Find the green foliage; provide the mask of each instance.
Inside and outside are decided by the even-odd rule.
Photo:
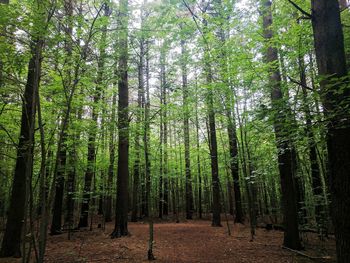
[[[47,161],[49,165],[48,179],[52,181],[58,134],[66,111],[70,108],[66,147],[69,155],[65,174],[74,167],[77,173],[75,197],[81,201],[84,173],[87,167],[86,153],[91,131],[95,131],[96,159],[93,164],[95,176],[91,192],[96,199],[109,187],[107,178],[110,161],[111,146],[117,147],[117,118],[112,119],[112,96],[117,93],[118,73],[117,64],[120,48],[118,40],[127,30],[129,34],[129,66],[128,70],[130,104],[130,171],[137,160],[140,164],[141,177],[145,171],[144,141],[140,138],[141,158],[137,157],[134,139],[137,134],[144,138],[145,100],[140,109],[137,103],[138,75],[141,42],[145,49],[143,78],[150,91],[150,149],[153,208],[157,207],[158,190],[157,186],[160,175],[160,126],[163,120],[168,126],[167,161],[169,185],[183,195],[185,184],[184,142],[184,115],[182,83],[182,67],[186,65],[188,82],[188,98],[186,108],[189,115],[191,168],[196,201],[199,187],[203,188],[210,207],[210,168],[209,143],[207,127],[208,117],[208,90],[213,92],[214,109],[218,123],[219,173],[222,184],[231,182],[226,112],[229,108],[234,114],[237,134],[245,133],[238,141],[239,146],[240,181],[243,186],[247,180],[267,192],[266,206],[272,207],[280,202],[277,156],[272,118],[277,112],[271,108],[270,93],[271,87],[268,83],[268,69],[273,67],[281,70],[284,99],[280,101],[277,111],[283,111],[285,105],[291,106],[291,112],[285,112],[284,129],[296,148],[300,160],[298,173],[305,181],[307,205],[311,207],[313,202],[310,179],[310,162],[307,149],[307,135],[305,131],[306,115],[303,107],[301,86],[290,80],[300,81],[300,70],[297,59],[304,59],[307,84],[312,90],[307,92],[306,103],[311,111],[312,127],[319,152],[318,160],[321,166],[325,161],[324,128],[319,96],[316,92],[320,79],[316,79],[311,23],[301,19],[297,10],[285,0],[275,0],[273,7],[273,31],[277,33],[268,43],[263,39],[259,7],[256,1],[248,1],[244,4],[232,0],[214,1],[204,13],[203,3],[191,1],[170,0],[136,3],[129,12],[130,28],[120,28],[120,15],[117,11],[117,3],[108,3],[111,14],[105,17],[102,11],[98,13],[104,1],[87,1],[80,5],[74,1],[73,16],[66,16],[64,3],[45,1],[45,7],[31,1],[14,1],[8,6],[0,6],[0,60],[1,64],[0,115],[0,165],[1,169],[0,200],[7,200],[16,156],[23,88],[26,80],[28,60],[32,38],[43,37],[45,42],[43,53],[40,92],[40,100],[45,133],[45,148],[53,154]],[[162,62],[165,67],[167,105],[160,103],[160,69]],[[276,47],[279,52],[279,61],[269,66],[265,61],[263,54],[267,47]],[[41,159],[40,136],[36,131],[34,172],[38,176]],[[42,24],[46,20],[42,13],[44,9],[55,10],[52,18],[45,28]],[[243,149],[250,151],[248,163],[250,174],[244,174],[243,159],[248,158]],[[199,180],[197,155],[200,155],[200,166],[203,178],[200,186]],[[306,10],[310,10],[309,1],[295,1]],[[149,58],[149,80],[145,77],[146,57]],[[349,12],[343,12],[342,17],[345,24],[349,22]],[[180,46],[182,40],[187,50],[182,57]],[[91,118],[93,109],[98,115],[97,122]],[[345,29],[345,43],[349,42],[349,32]],[[208,83],[208,66],[211,71],[212,82]],[[165,111],[167,115],[162,121],[160,111]],[[198,117],[199,134],[197,139],[196,122]],[[142,115],[140,123],[136,123],[138,113]],[[242,186],[241,190],[247,200],[247,192]],[[93,100],[100,91],[100,101]],[[265,198],[262,190],[257,198]],[[226,197],[227,187],[221,186]],[[114,194],[115,177],[111,190]],[[71,36],[66,32],[72,26]],[[348,109],[348,105],[339,105],[344,109]],[[73,148],[77,156],[70,155]],[[40,192],[35,187],[35,197]],[[112,166],[116,172],[116,162]],[[180,199],[181,206],[186,207]]]

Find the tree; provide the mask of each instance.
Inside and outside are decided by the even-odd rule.
[[[301,245],[299,236],[298,223],[298,215],[296,201],[296,194],[294,177],[296,165],[295,160],[295,152],[293,146],[289,140],[287,131],[288,127],[287,116],[288,109],[282,108],[285,103],[283,100],[283,95],[281,89],[281,77],[278,66],[278,53],[277,48],[272,45],[270,41],[273,37],[273,32],[271,28],[272,24],[271,0],[262,1],[263,15],[263,23],[264,37],[269,45],[266,49],[265,58],[267,65],[268,63],[269,80],[271,101],[273,112],[273,124],[275,132],[277,149],[278,151],[278,165],[281,183],[282,201],[282,206],[284,218],[284,224],[285,228],[284,235],[284,246],[294,249],[300,249]]]
[[[102,94],[106,55],[106,45],[107,23],[104,23],[102,30],[101,42],[99,49],[98,67],[97,72],[96,87],[94,91],[93,97],[92,116],[92,123],[89,132],[88,141],[87,162],[87,166],[85,174],[85,180],[84,193],[79,224],[79,227],[88,227],[88,218],[90,207],[91,192],[92,182],[95,176],[95,172],[96,148],[96,135],[98,127],[98,123],[97,123],[99,114],[98,112],[99,104]],[[110,13],[109,6],[105,3],[103,5],[104,13],[104,17],[107,19]]]
[[[140,135],[140,129],[142,118],[143,109],[145,96],[144,95],[145,90],[144,83],[144,58],[145,54],[144,45],[144,41],[143,36],[140,40],[140,49],[138,67],[138,84],[137,105],[136,114],[135,149],[135,159],[134,166],[133,189],[133,196],[132,213],[131,222],[137,222],[138,202],[139,192],[140,170],[141,154]]]
[[[38,10],[37,14],[34,18],[32,32],[33,36],[32,43],[30,48],[31,52],[31,56],[29,61],[27,79],[24,92],[22,106],[21,126],[17,151],[16,163],[14,175],[9,209],[7,222],[0,253],[1,257],[16,256],[21,256],[21,251],[20,247],[23,222],[27,219],[26,213],[27,209],[29,183],[31,184],[33,168],[33,155],[34,143],[35,121],[38,92],[40,83],[42,59],[42,55],[44,44],[45,29],[48,22],[48,17],[45,8],[45,3],[38,1],[34,3],[32,8]]]
[[[114,238],[128,235],[128,228],[127,224],[128,218],[128,200],[129,160],[129,122],[128,107],[129,103],[128,84],[128,8],[128,0],[121,0],[119,9],[120,23],[121,27],[119,39],[119,51],[118,70],[119,74],[118,87],[118,92],[119,96],[118,101],[118,133],[119,137],[118,148],[117,189],[115,228],[111,235]]]
[[[350,132],[350,122],[348,109],[350,96],[344,47],[344,43],[338,0],[311,0],[312,13],[311,14],[314,37],[314,41],[317,64],[320,77],[321,90],[320,95],[323,103],[324,111],[327,123],[327,129],[328,167],[328,179],[331,196],[331,214],[335,230],[337,250],[337,262],[350,262],[350,200],[348,195],[350,188],[350,180],[348,173],[350,166],[350,142],[348,135]]]
[[[189,100],[187,78],[187,67],[186,62],[187,58],[186,49],[185,45],[186,45],[185,41],[181,39],[181,43],[182,67],[182,87],[183,97],[184,119],[184,133],[185,155],[185,162],[186,184],[186,219],[192,219],[193,203],[192,183],[191,174],[190,151],[190,145],[189,122],[189,108],[188,103]]]

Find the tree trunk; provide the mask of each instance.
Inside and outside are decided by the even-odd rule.
[[[128,0],[121,0],[119,10],[120,8],[120,21],[121,25],[119,45],[120,50],[119,61],[119,70],[118,91],[119,95],[118,104],[118,132],[119,136],[118,149],[117,187],[115,228],[112,234],[112,238],[124,236],[128,235],[128,228],[127,224],[128,218],[128,193],[129,169],[128,165],[129,161],[129,120],[128,107],[129,103],[128,84],[128,9]]]
[[[101,97],[103,82],[104,67],[105,63],[106,53],[106,44],[107,24],[105,24],[102,29],[102,34],[101,38],[102,42],[99,51],[100,55],[98,59],[98,66],[97,73],[96,86],[93,98],[92,115],[92,123],[89,131],[88,140],[87,162],[87,166],[85,174],[85,183],[84,188],[83,199],[79,224],[79,227],[88,227],[88,218],[90,210],[90,206],[91,192],[92,181],[95,176],[95,170],[96,148],[96,136],[98,125],[99,108],[99,104]],[[107,4],[104,4],[104,17],[108,17],[110,12]]]
[[[305,71],[305,67],[304,58],[299,54],[298,60],[300,75],[300,79],[302,94],[303,109],[306,121],[305,131],[308,142],[308,153],[310,161],[311,174],[312,186],[312,190],[314,198],[315,210],[315,215],[317,226],[320,231],[324,226],[323,220],[325,215],[324,206],[325,201],[323,197],[323,193],[322,180],[320,171],[317,159],[317,147],[313,130],[312,118],[308,102],[308,93],[306,88],[307,84]]]
[[[65,223],[67,223],[69,228],[69,239],[70,237],[70,231],[73,227],[74,203],[75,182],[76,174],[76,163],[77,159],[76,154],[76,149],[75,145],[71,145],[68,150],[69,156],[69,160],[67,172],[67,183],[66,188],[67,192],[66,205],[67,212],[65,218]],[[72,42],[71,37],[73,33],[73,4],[72,0],[64,1],[65,12],[68,18],[66,33],[65,47],[67,54],[67,81],[70,88],[72,84],[71,73],[72,68],[73,70],[72,52]],[[79,141],[80,136],[79,132],[74,132],[73,140]],[[80,120],[82,115],[82,106],[78,111],[78,120]]]
[[[50,229],[50,234],[52,235],[56,235],[61,233],[62,221],[62,209],[64,189],[65,179],[65,174],[67,154],[66,147],[67,138],[67,134],[68,133],[64,132],[62,140],[62,146],[58,154],[57,158],[59,163],[57,173],[57,178],[55,186],[55,196],[52,217],[52,221]]]
[[[271,41],[266,49],[265,60],[269,67],[269,82],[271,86],[271,93],[270,93],[273,112],[273,123],[275,131],[276,142],[278,153],[278,166],[280,175],[284,221],[285,228],[284,235],[284,246],[294,249],[300,249],[301,245],[299,236],[298,223],[298,215],[296,201],[296,194],[294,178],[295,166],[295,153],[291,144],[288,138],[288,124],[286,110],[282,108],[284,104],[281,88],[281,77],[278,65],[278,55],[277,48],[272,46]],[[269,42],[273,37],[273,32],[271,28],[272,24],[271,0],[262,0],[263,14],[263,18],[264,38]]]
[[[244,221],[243,216],[242,201],[240,187],[239,178],[238,159],[237,140],[234,114],[230,109],[227,109],[227,116],[228,124],[227,129],[229,141],[230,162],[230,166],[233,182],[235,201],[235,216],[234,221],[237,223],[243,223]]]
[[[168,215],[168,180],[167,169],[168,171],[167,141],[168,136],[167,131],[167,92],[166,71],[165,67],[166,59],[166,43],[163,43],[160,53],[160,65],[161,69],[160,75],[161,85],[160,83],[161,103],[161,111],[160,116],[161,114],[160,126],[161,124],[160,131],[160,167],[159,190],[159,218],[162,218],[163,215]]]
[[[31,57],[29,61],[27,80],[25,87],[23,99],[21,121],[21,126],[17,152],[16,164],[15,168],[7,220],[6,227],[2,242],[0,253],[0,257],[21,256],[21,251],[20,247],[21,241],[21,236],[23,223],[26,218],[25,212],[26,210],[26,199],[28,184],[31,184],[33,161],[34,137],[36,104],[36,98],[39,87],[41,70],[42,55],[42,51],[44,43],[43,39],[37,38],[33,43],[31,49]]]
[[[144,145],[145,167],[145,176],[146,184],[145,203],[145,216],[147,217],[151,215],[149,213],[151,204],[150,205],[151,183],[151,165],[149,153],[149,149],[150,129],[150,101],[149,80],[150,76],[149,69],[149,44],[150,43],[146,42],[146,48],[147,46],[146,53],[146,91],[145,106],[144,129]]]
[[[345,55],[342,28],[339,10],[339,5],[337,0],[312,0],[312,24],[314,35],[314,43],[319,74],[322,78],[321,83],[321,97],[327,122],[327,141],[329,162],[328,165],[328,173],[331,198],[331,214],[335,230],[337,253],[337,262],[341,263],[350,262],[350,180],[349,174],[350,166],[350,142],[349,138],[350,130],[350,125],[349,112],[348,108],[350,96]]]
[[[137,222],[138,203],[138,199],[140,175],[140,157],[141,159],[140,150],[140,126],[142,114],[142,108],[144,96],[143,94],[144,90],[144,67],[143,69],[144,63],[144,42],[142,38],[140,41],[140,52],[139,56],[138,75],[138,80],[139,84],[138,89],[138,106],[136,110],[136,120],[135,143],[135,160],[134,167],[133,186],[132,211],[131,222]]]
[[[212,226],[222,226],[221,224],[220,211],[221,213],[220,194],[220,182],[219,178],[218,159],[217,145],[216,128],[215,119],[213,91],[211,87],[208,94],[208,109],[209,125],[210,147],[211,166],[212,180],[212,190],[213,194],[212,207],[213,214],[212,221]],[[211,82],[211,77],[209,74],[208,81],[209,85]]]
[[[110,122],[109,127],[109,137],[110,135],[109,144],[109,164],[108,171],[107,188],[107,192],[105,204],[105,222],[111,222],[112,220],[112,194],[111,196],[112,189],[112,185],[114,176],[115,148],[115,128],[116,100],[116,94],[117,93],[113,92],[112,103],[112,109]]]
[[[186,187],[186,219],[192,219],[193,209],[193,204],[192,181],[191,177],[190,156],[190,146],[189,123],[189,119],[188,94],[187,75],[186,54],[185,41],[181,39],[181,46],[182,66],[181,64],[182,72],[182,78],[183,100],[184,122],[184,135],[185,157],[185,167],[186,183],[185,181]]]
[[[202,217],[202,174],[201,170],[200,153],[199,133],[199,127],[198,108],[198,93],[197,84],[196,87],[196,131],[196,138],[197,158],[197,163],[198,183],[198,215],[201,220]]]

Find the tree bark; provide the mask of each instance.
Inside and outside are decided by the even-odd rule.
[[[128,197],[129,165],[129,119],[128,108],[129,104],[128,83],[128,8],[128,0],[121,0],[119,10],[120,8],[120,20],[121,26],[119,44],[120,51],[119,60],[119,70],[118,91],[119,95],[118,102],[118,133],[119,137],[118,148],[118,157],[117,180],[116,212],[115,227],[112,234],[112,238],[124,236],[128,235]]]
[[[347,75],[347,70],[344,47],[344,39],[343,35],[339,9],[339,4],[337,0],[311,0],[312,14],[312,24],[314,36],[314,43],[318,70],[321,77],[321,97],[327,124],[327,136],[328,158],[328,173],[329,185],[331,196],[331,214],[335,230],[337,254],[337,262],[341,263],[350,262],[350,180],[349,174],[350,166],[350,142],[349,138],[350,130],[350,122],[348,106],[350,97],[349,82]]]
[[[34,137],[36,105],[36,98],[39,87],[41,70],[42,52],[44,43],[43,38],[39,37],[33,41],[31,49],[31,57],[29,61],[27,80],[25,87],[22,106],[21,126],[17,152],[16,164],[14,174],[6,227],[0,252],[0,257],[21,256],[21,251],[20,247],[21,241],[21,236],[23,223],[26,218],[25,212],[26,210],[26,199],[28,184],[31,184],[33,161]]]
[[[324,226],[324,221],[323,221],[325,214],[324,207],[325,201],[323,195],[322,179],[317,158],[317,147],[313,130],[312,117],[309,106],[308,101],[307,83],[306,78],[305,65],[303,56],[299,55],[298,60],[300,75],[300,80],[302,92],[302,103],[306,122],[305,131],[308,142],[308,153],[310,161],[311,177],[312,186],[312,190],[314,198],[315,210],[315,217],[318,229],[321,235],[320,231]]]
[[[62,221],[62,209],[64,189],[65,179],[65,174],[67,155],[66,147],[67,139],[67,133],[65,130],[62,139],[62,147],[61,147],[57,157],[59,163],[57,173],[57,178],[55,186],[55,196],[52,215],[52,220],[50,230],[50,234],[52,235],[56,235],[61,233]]]
[[[238,159],[237,141],[236,130],[235,118],[231,109],[227,109],[226,113],[227,117],[228,124],[227,129],[229,141],[230,163],[231,175],[232,175],[235,200],[235,216],[234,221],[237,223],[243,223],[244,221],[243,217],[242,200],[240,188],[239,178]]]
[[[190,151],[190,145],[189,122],[188,92],[187,77],[187,70],[186,59],[187,61],[186,54],[185,41],[181,39],[181,49],[182,63],[181,67],[182,71],[182,88],[183,96],[184,126],[184,135],[185,157],[185,167],[186,183],[185,181],[186,187],[186,219],[192,219],[193,209],[193,202],[192,183],[191,174]]]
[[[108,170],[107,187],[107,192],[105,204],[105,222],[111,222],[112,220],[112,194],[111,196],[112,189],[112,185],[114,176],[115,148],[115,125],[116,105],[116,100],[117,100],[115,91],[114,93],[113,91],[112,100],[112,105],[110,122],[109,127],[109,164]],[[113,87],[115,86],[114,84]]]
[[[211,165],[212,181],[212,194],[213,192],[212,209],[213,213],[212,220],[212,226],[221,226],[221,219],[220,214],[221,210],[220,195],[220,182],[219,177],[218,158],[217,145],[216,128],[215,117],[213,91],[211,86],[208,93],[207,104],[208,110],[209,126],[210,148]],[[209,71],[207,79],[209,86],[211,83],[211,74]]]
[[[140,174],[140,161],[141,157],[140,148],[140,124],[142,120],[142,108],[144,96],[143,94],[144,90],[144,41],[142,38],[140,41],[140,52],[139,56],[138,75],[138,106],[136,110],[136,120],[135,143],[135,161],[134,166],[133,185],[132,212],[131,221],[136,223],[137,219],[138,205]]]
[[[200,157],[200,151],[199,132],[199,127],[198,108],[198,93],[197,84],[196,87],[196,120],[195,118],[196,124],[196,138],[197,158],[197,163],[198,183],[198,215],[201,220],[202,217],[202,175]]]
[[[151,212],[150,206],[151,206],[150,202],[151,186],[151,163],[149,153],[150,126],[150,101],[149,80],[150,76],[149,69],[149,44],[146,40],[146,94],[145,103],[144,136],[144,145],[145,167],[145,176],[146,184],[145,191],[146,189],[145,198],[145,216],[148,217],[150,216],[150,210]]]
[[[95,90],[93,98],[92,115],[92,123],[89,131],[88,140],[87,162],[87,166],[85,174],[85,183],[84,188],[83,199],[79,224],[79,227],[88,227],[88,219],[90,210],[91,188],[93,179],[95,176],[95,170],[96,148],[96,136],[98,125],[99,107],[99,103],[101,98],[102,90],[104,69],[106,54],[106,42],[107,24],[105,24],[102,29],[102,34],[101,38],[102,42],[99,51],[100,55],[98,59],[98,64],[96,84]],[[107,4],[104,4],[104,17],[109,17],[109,8]]]
[[[296,193],[294,177],[295,169],[295,153],[288,136],[288,124],[286,110],[282,108],[284,104],[282,91],[281,90],[281,77],[278,65],[278,52],[276,47],[273,47],[271,41],[266,49],[265,60],[269,67],[269,83],[271,86],[271,92],[270,94],[273,112],[273,124],[275,132],[276,142],[278,153],[278,165],[281,183],[282,201],[282,206],[284,218],[285,231],[284,232],[284,246],[297,250],[301,248],[298,226],[298,216],[296,200]],[[269,42],[273,37],[273,32],[271,28],[272,24],[271,0],[262,0],[263,16],[263,20],[264,38]]]

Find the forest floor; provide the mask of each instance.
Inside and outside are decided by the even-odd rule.
[[[273,263],[298,262],[302,263],[319,262],[335,263],[335,246],[333,237],[324,242],[320,241],[315,234],[308,234],[303,236],[306,249],[302,253],[316,258],[312,259],[282,248],[283,232],[277,231],[269,231],[258,227],[254,241],[250,242],[250,227],[237,224],[230,224],[232,235],[229,237],[225,221],[222,227],[211,227],[211,222],[207,220],[192,220],[178,223],[172,222],[154,222],[154,249],[155,263],[159,262],[170,263],[174,262],[195,263],[227,262],[238,263]],[[105,230],[97,229],[91,231],[85,230],[73,233],[71,240],[67,240],[67,234],[55,236],[49,236],[47,245],[46,262],[51,263],[71,263],[84,262],[88,263],[101,262],[147,262],[147,257],[149,226],[147,222],[129,223],[130,236],[111,240],[109,236],[113,229],[114,223],[107,223]],[[7,262],[0,259],[0,263]]]

